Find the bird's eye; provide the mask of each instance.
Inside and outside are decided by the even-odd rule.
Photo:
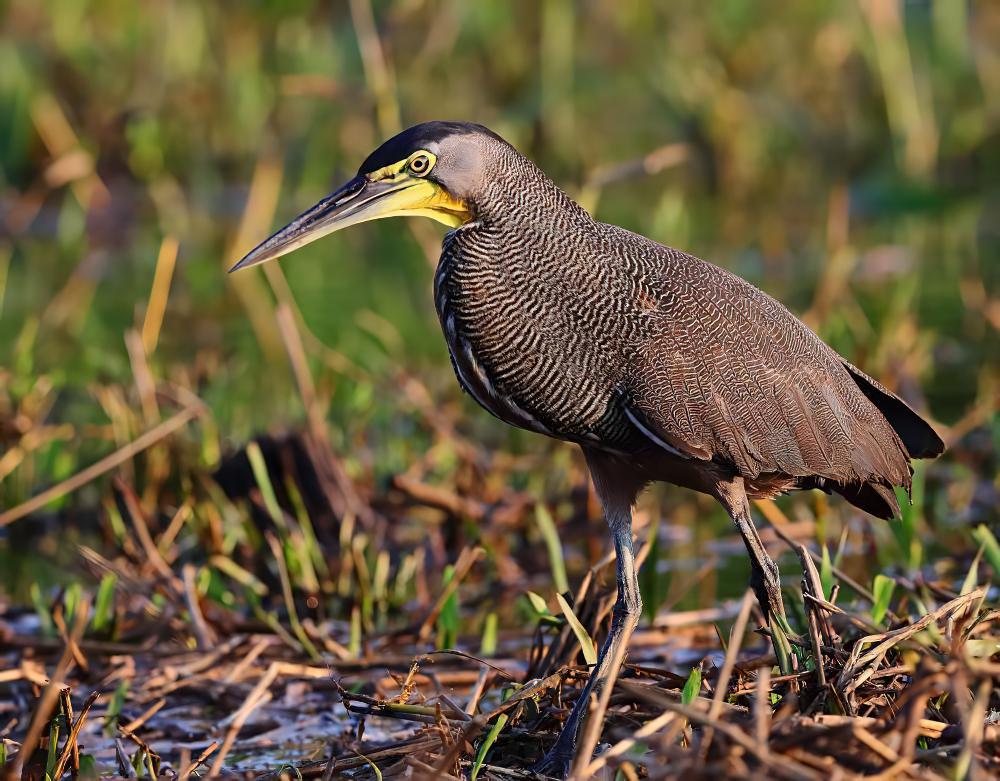
[[[416,175],[423,175],[430,169],[431,163],[430,159],[427,155],[419,154],[410,160],[408,168],[409,167],[410,172]]]

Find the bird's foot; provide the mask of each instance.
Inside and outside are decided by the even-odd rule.
[[[569,775],[575,752],[575,746],[566,747],[561,745],[563,741],[560,739],[544,756],[544,757],[532,766],[531,770],[538,775],[565,780]]]
[[[531,769],[536,773],[550,778],[566,779],[569,775],[576,752],[577,736],[579,721],[573,713],[564,725],[556,741],[544,756]]]

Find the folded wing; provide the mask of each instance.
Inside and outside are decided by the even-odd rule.
[[[626,390],[630,413],[655,437],[688,457],[714,460],[730,465],[736,474],[751,479],[773,474],[799,478],[799,485],[835,490],[860,507],[885,518],[899,513],[892,486],[909,489],[912,471],[908,459],[938,455],[944,446],[932,429],[900,399],[840,357],[782,305],[748,283],[711,264],[674,252],[662,276],[656,280],[656,328],[635,352]]]

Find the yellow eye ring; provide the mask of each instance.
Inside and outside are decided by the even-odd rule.
[[[413,156],[408,165],[409,170],[413,175],[421,176],[427,173],[431,167],[431,160],[429,156],[423,153]]]

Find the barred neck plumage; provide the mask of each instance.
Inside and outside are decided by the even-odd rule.
[[[490,173],[484,175],[474,195],[468,198],[474,217],[474,222],[493,233],[530,230],[536,234],[543,232],[550,235],[557,230],[587,231],[593,227],[594,221],[590,214],[574,201],[531,161],[503,140],[485,137],[480,143],[485,164],[481,168]]]
[[[615,385],[620,381],[625,363],[624,349],[640,324],[634,321],[627,292],[636,284],[627,268],[610,255],[597,250],[608,227],[597,222],[532,163],[503,142],[489,140],[491,179],[482,183],[473,202],[474,220],[446,235],[435,281],[435,304],[460,384],[487,410],[512,425],[582,443],[599,442],[612,449],[637,437],[615,402]]]

